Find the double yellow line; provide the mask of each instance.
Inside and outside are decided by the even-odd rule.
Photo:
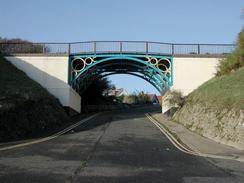
[[[101,114],[102,113],[98,113],[96,114],[95,114],[80,121],[70,126],[59,132],[47,137],[39,139],[24,143],[13,145],[8,146],[1,148],[0,147],[0,151],[8,150],[13,149],[20,147],[22,147],[35,144],[51,140],[60,136],[75,128],[80,125],[93,118]]]
[[[163,125],[153,118],[150,114],[146,113],[147,118],[158,128],[169,140],[177,149],[183,152],[191,155],[205,157],[212,158],[223,159],[230,160],[234,160],[242,162],[244,162],[244,159],[242,159],[236,156],[230,156],[218,155],[203,153],[194,151],[188,147],[178,140],[177,139],[177,138],[173,136],[171,132],[164,127],[164,125]]]
[[[199,154],[193,151],[189,148],[185,146],[174,137],[165,127],[152,117],[151,118],[150,114],[147,113],[145,114],[150,121],[157,127],[159,128],[159,129],[169,140],[177,149],[185,153],[193,155],[197,155]]]

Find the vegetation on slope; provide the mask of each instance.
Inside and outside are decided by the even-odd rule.
[[[244,66],[244,27],[240,33],[239,33],[237,42],[237,46],[233,53],[229,55],[225,58],[221,60],[216,74],[217,76],[221,76],[227,74],[236,70],[239,68]]]
[[[32,80],[26,76],[26,74],[16,68],[10,63],[5,60],[1,55],[0,58],[0,141],[4,141],[11,140],[27,138],[39,136],[58,129],[66,123],[67,117],[66,113],[61,106],[58,100],[51,95],[37,83]]]
[[[186,101],[182,107],[173,115],[173,120],[182,124],[187,128],[203,136],[224,144],[233,146],[239,149],[243,150],[244,148],[243,126],[244,122],[244,117],[243,119],[244,111],[244,67],[243,67],[238,69],[238,70],[222,76],[214,78],[205,83],[189,95],[186,99]]]
[[[1,98],[5,97],[14,96],[18,96],[24,99],[39,99],[45,97],[50,97],[49,93],[45,90],[38,84],[26,76],[27,75],[15,67],[9,62],[8,62],[2,57],[0,57],[0,93]]]
[[[240,109],[244,110],[244,66],[236,71],[226,75],[220,77],[216,77],[210,80],[202,85],[196,90],[190,94],[187,98],[187,102],[196,103],[200,103],[208,106],[226,108]]]
[[[198,102],[210,106],[215,107],[239,109],[244,109],[244,51],[244,28],[238,35],[237,47],[228,57],[221,60],[217,70],[216,77],[208,81],[202,85],[196,90],[191,93],[187,98],[187,102],[192,102],[194,103]]]
[[[243,126],[244,118],[243,120],[244,108],[244,60],[244,33],[243,30],[239,35],[237,47],[234,52],[220,62],[216,76],[199,87],[186,97],[184,105],[174,114],[173,119],[182,124],[187,128],[206,137],[221,143],[233,146],[242,150],[244,149]]]

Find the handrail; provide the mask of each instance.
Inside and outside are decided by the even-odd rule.
[[[148,41],[95,41],[73,42],[39,42],[35,43],[29,42],[11,42],[0,42],[0,52],[5,55],[12,54],[21,54],[19,53],[30,54],[36,53],[43,54],[74,54],[78,53],[82,54],[91,53],[97,54],[100,53],[112,53],[110,52],[119,53],[137,53],[148,54],[177,55],[175,54],[184,55],[223,55],[231,53],[235,49],[236,45],[234,44],[214,44],[182,43],[168,43]]]
[[[4,41],[0,41],[0,44],[75,44],[84,43],[101,42],[121,42],[138,43],[152,43],[159,44],[180,45],[235,45],[237,44],[227,43],[176,43],[161,42],[153,41],[123,41],[119,40],[113,41],[105,41],[99,40],[97,41],[89,41],[73,42],[18,42]]]

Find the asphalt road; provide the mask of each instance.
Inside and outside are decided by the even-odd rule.
[[[144,112],[159,110],[158,107],[148,108],[132,109],[121,111],[109,112],[89,121],[84,125],[70,132],[55,139],[37,144],[0,152],[0,182],[3,183],[63,183],[79,182],[83,183],[138,182],[142,183],[146,182],[151,183],[157,182],[170,183],[194,183],[205,183],[244,182],[243,174],[240,170],[244,167],[242,163],[231,161],[207,159],[186,154],[176,149],[164,135],[145,117]]]

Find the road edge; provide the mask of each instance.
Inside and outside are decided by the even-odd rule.
[[[223,159],[228,160],[233,160],[241,162],[244,162],[244,159],[234,156],[230,156],[216,155],[204,153],[198,152],[193,150],[186,145],[188,144],[183,143],[181,139],[175,133],[171,132],[169,128],[161,123],[156,119],[149,113],[145,113],[146,117],[163,133],[176,148],[182,152],[186,153],[191,155],[204,157],[207,158]]]
[[[52,135],[42,138],[35,140],[30,141],[23,143],[12,145],[0,148],[0,152],[2,151],[9,150],[17,148],[31,145],[47,141],[51,140],[60,136],[68,132],[69,131],[70,131],[80,125],[97,116],[101,114],[101,112],[99,113],[93,114],[93,115],[81,120],[81,121],[78,122],[58,132]]]

